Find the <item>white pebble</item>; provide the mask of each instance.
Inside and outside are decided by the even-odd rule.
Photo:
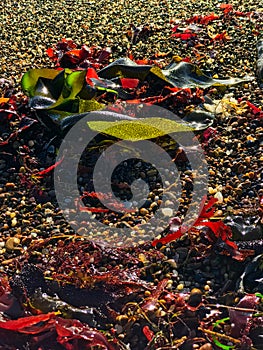
[[[173,210],[170,208],[163,208],[162,211],[163,215],[168,217],[172,217],[173,215]]]
[[[223,203],[224,198],[223,197],[222,193],[220,191],[218,192],[213,196],[218,199],[218,203]]]

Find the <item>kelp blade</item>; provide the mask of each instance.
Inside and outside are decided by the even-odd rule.
[[[31,97],[35,96],[36,88],[39,79],[43,78],[48,79],[51,81],[55,79],[60,73],[61,75],[61,71],[52,69],[44,68],[42,69],[29,69],[23,76],[21,82],[22,87],[25,93],[26,93]],[[43,93],[42,95],[46,95],[47,97],[47,93]]]
[[[142,119],[138,119],[130,121],[125,120],[116,122],[102,121],[89,121],[88,126],[93,130],[124,140],[135,141],[151,139],[163,136],[170,133],[189,132],[194,130],[186,125],[165,118],[151,117],[153,118]]]
[[[176,87],[184,88],[199,87],[224,86],[233,85],[253,80],[253,77],[235,78],[216,79],[212,78],[207,75],[197,66],[193,64],[186,62],[181,62],[179,63],[173,63],[162,71],[164,75],[169,82]]]
[[[139,81],[144,81],[147,75],[150,71],[152,67],[151,65],[140,65],[136,63],[128,58],[121,58],[116,60],[98,72],[98,77],[106,79],[110,79],[118,77],[123,78],[133,78],[141,80]]]

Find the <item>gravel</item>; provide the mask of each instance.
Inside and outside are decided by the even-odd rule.
[[[0,57],[0,76],[4,78],[13,78],[18,85],[22,74],[31,67],[43,67],[52,65],[44,50],[57,43],[62,37],[71,38],[78,44],[109,46],[113,49],[113,58],[124,56],[131,52],[136,59],[149,57],[161,52],[168,53],[169,60],[173,55],[189,56],[196,59],[192,44],[171,37],[171,30],[177,22],[195,15],[206,15],[213,12],[222,16],[222,11],[219,7],[222,1],[178,1],[170,0],[160,1],[154,0],[143,2],[136,0],[129,1],[120,0],[112,2],[111,0],[82,1],[51,1],[23,0],[15,2],[11,0],[5,0],[0,12],[0,44],[1,48]],[[235,0],[231,2],[235,10],[254,13],[249,17],[236,17],[219,25],[222,31],[226,30],[232,39],[227,43],[228,49],[221,43],[209,46],[206,41],[198,49],[198,54],[216,52],[216,58],[205,62],[199,62],[208,69],[213,69],[225,74],[232,70],[237,75],[254,72],[256,59],[256,41],[262,27],[262,13],[263,9],[261,0],[240,2]],[[148,24],[148,35],[138,37],[136,44],[132,44],[131,24],[138,28]],[[208,25],[216,28],[213,22]]]

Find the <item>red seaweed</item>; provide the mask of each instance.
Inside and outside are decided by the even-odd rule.
[[[41,178],[42,177],[45,175],[49,174],[49,173],[62,163],[63,159],[62,157],[62,159],[58,161],[54,164],[47,168],[41,171],[36,174],[32,175],[35,177]]]

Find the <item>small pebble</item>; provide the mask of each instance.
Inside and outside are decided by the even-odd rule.
[[[16,237],[11,237],[6,241],[5,245],[6,249],[11,251],[15,250],[20,243],[20,239]]]
[[[162,211],[163,215],[167,217],[172,217],[173,215],[173,209],[171,208],[163,208]]]
[[[143,208],[140,209],[140,214],[143,215],[143,216],[148,214],[149,212],[147,209]]]
[[[206,291],[210,291],[210,287],[207,283],[204,287],[205,292]]]
[[[183,283],[179,283],[176,288],[178,288],[176,289],[180,291],[184,289],[184,284]]]
[[[203,345],[198,349],[201,350],[213,350],[213,346],[209,343],[207,343]]]

